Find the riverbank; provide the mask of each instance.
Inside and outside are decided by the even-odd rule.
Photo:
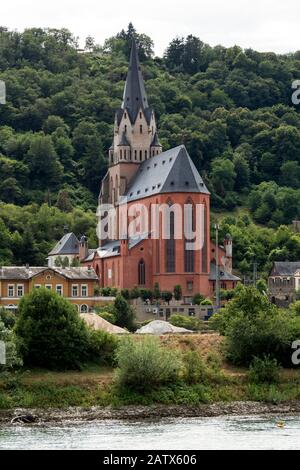
[[[212,417],[224,416],[277,415],[300,415],[300,400],[292,402],[276,404],[253,402],[248,402],[216,403],[207,405],[191,406],[185,406],[171,405],[165,406],[161,405],[145,406],[127,406],[119,408],[105,407],[100,407],[96,406],[88,408],[78,407],[71,407],[64,409],[28,409],[20,408],[13,410],[0,410],[0,426],[8,425],[15,421],[15,424],[21,424],[17,417],[31,417],[29,425],[66,424],[77,424],[88,422],[107,420],[140,420],[149,419],[153,420],[165,418]]]

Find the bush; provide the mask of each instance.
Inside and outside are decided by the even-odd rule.
[[[118,294],[115,299],[114,308],[115,324],[123,328],[128,328],[126,329],[133,330],[134,328],[134,315],[133,311],[131,307],[126,300],[121,294]]]
[[[276,359],[272,358],[269,356],[264,356],[263,358],[255,357],[254,358],[250,365],[248,377],[250,382],[257,384],[262,383],[266,383],[271,384],[279,382],[279,371],[280,369]]]
[[[105,312],[102,312],[98,313],[98,315],[107,321],[112,324],[115,324],[116,320],[115,315],[112,313],[104,311]]]
[[[103,287],[101,290],[101,292],[102,296],[107,297],[109,297],[111,294],[111,288],[109,287]]]
[[[121,289],[121,295],[127,300],[131,299],[130,298],[130,293],[129,289],[125,288],[123,289]]]
[[[136,299],[140,297],[140,289],[136,286],[132,288],[130,292],[130,298],[132,299]]]
[[[117,350],[116,356],[118,368],[116,379],[119,386],[141,391],[150,390],[154,387],[158,387],[165,384],[177,382],[182,365],[181,359],[176,351],[163,349],[158,339],[150,336],[139,339],[134,339],[129,337],[122,339]]]
[[[166,302],[169,304],[169,303],[172,299],[173,295],[172,292],[168,291],[165,291],[161,293],[161,298]]]
[[[179,285],[175,285],[174,288],[173,292],[175,300],[179,301],[180,299],[181,301],[182,295],[182,289],[181,285],[177,284]]]
[[[22,298],[19,305],[19,314],[15,329],[18,339],[19,349],[26,365],[44,367],[52,369],[70,369],[79,368],[83,362],[89,359],[89,340],[90,336],[89,331],[84,321],[80,319],[79,315],[75,307],[70,304],[66,299],[45,288],[35,289],[29,294]]]
[[[244,287],[239,289],[239,294],[234,297],[219,314],[214,314],[210,322],[221,334],[226,334],[226,350],[227,358],[233,363],[237,365],[244,365],[248,366],[256,356],[262,358],[266,355],[276,359],[281,365],[291,367],[291,345],[294,340],[300,338],[300,317],[293,315],[289,310],[282,311],[273,306],[266,297],[253,287],[246,288]]]
[[[16,317],[15,313],[9,311],[3,308],[0,308],[0,321],[4,323],[5,327],[11,329],[13,328],[16,322],[17,317]]]
[[[207,298],[203,300],[200,302],[200,305],[213,305],[212,301],[209,299]]]
[[[190,330],[197,331],[204,329],[204,322],[200,320],[193,317],[188,317],[178,314],[172,314],[169,319],[169,322],[173,325],[178,327],[182,327]]]
[[[188,351],[184,356],[184,373],[183,377],[185,382],[189,384],[201,383],[205,384],[209,384],[213,382],[219,382],[224,380],[224,377],[221,372],[221,365],[214,355],[211,359],[207,358],[205,362],[203,358],[202,359],[197,351]]]
[[[193,304],[197,305],[201,305],[200,304],[205,298],[202,294],[198,293],[194,295],[193,300]]]
[[[117,348],[118,342],[118,338],[110,333],[100,330],[90,330],[89,346],[90,350],[90,359],[95,362],[108,365],[113,365],[114,361],[115,353]]]
[[[142,288],[144,289],[140,289],[140,296],[143,301],[149,300],[151,301],[153,297],[153,294],[151,290],[150,289],[146,289]]]

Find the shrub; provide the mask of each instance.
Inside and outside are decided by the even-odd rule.
[[[123,297],[127,300],[131,299],[130,298],[130,293],[129,289],[125,288],[120,290],[122,291],[120,292]]]
[[[220,382],[224,380],[224,377],[221,371],[220,365],[221,365],[219,361],[217,361],[216,357],[210,359],[206,357],[206,361],[202,359],[197,351],[188,351],[184,356],[184,373],[183,377],[185,381],[189,384],[193,384],[198,383],[208,384],[214,382]]]
[[[132,299],[136,299],[140,297],[140,289],[136,286],[132,288],[130,292],[130,298]]]
[[[100,312],[99,315],[101,317],[107,321],[112,324],[115,324],[116,320],[115,315],[112,313],[104,311],[105,312]]]
[[[9,311],[3,308],[0,308],[0,321],[3,322],[6,328],[10,328],[10,329],[14,327],[17,318],[15,314],[15,313]]]
[[[111,295],[111,288],[109,287],[103,287],[101,290],[101,292],[102,296],[107,297]]]
[[[142,391],[151,389],[165,384],[177,382],[182,364],[177,352],[172,350],[167,350],[162,347],[158,338],[149,336],[138,340],[129,337],[122,339],[117,350],[116,356],[118,367],[116,378],[119,386]]]
[[[200,302],[200,305],[213,305],[212,301],[209,299],[207,298],[203,300]]]
[[[79,368],[82,363],[89,358],[89,331],[83,320],[81,320],[77,311],[66,299],[45,288],[33,289],[33,291],[21,299],[19,307],[19,314],[15,329],[18,338],[19,348],[26,365],[44,367],[52,369],[68,369]]]
[[[131,307],[126,300],[120,293],[116,297],[114,305],[114,311],[115,321],[116,325],[117,325],[124,328],[124,327],[130,330],[133,330],[134,326],[134,315],[133,311]]]
[[[159,284],[157,281],[154,285],[153,294],[154,299],[159,300],[161,297],[161,293],[160,289]]]
[[[114,297],[118,294],[118,289],[115,287],[111,287],[110,290],[110,295]]]
[[[179,301],[182,297],[182,289],[181,285],[177,284],[179,285],[175,285],[174,288],[173,292],[175,300]]]
[[[182,327],[191,330],[198,331],[204,328],[204,322],[198,319],[193,317],[189,317],[178,314],[172,314],[169,319],[169,322],[173,325],[178,327]]]
[[[198,293],[194,295],[193,300],[193,304],[197,305],[201,305],[200,304],[205,298],[202,294]]]
[[[165,291],[161,293],[161,298],[166,302],[169,304],[169,303],[172,299],[173,296],[172,293],[173,292]]]
[[[89,346],[90,350],[90,359],[97,363],[111,365],[113,364],[116,350],[118,343],[118,338],[110,333],[100,330],[90,330]]]
[[[249,368],[249,372],[248,376],[251,383],[259,384],[260,383],[268,383],[270,384],[279,382],[279,367],[276,359],[272,358],[269,356],[264,356],[263,358],[255,357],[251,363]]]
[[[150,289],[146,289],[142,288],[144,289],[140,289],[140,296],[143,301],[149,300],[151,301],[153,297],[153,294],[151,290]]]

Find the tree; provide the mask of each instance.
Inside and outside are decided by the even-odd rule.
[[[56,205],[61,211],[66,212],[71,212],[73,208],[72,205],[70,196],[68,191],[66,190],[60,190],[58,194]]]
[[[0,364],[0,371],[7,370],[17,367],[22,366],[22,360],[17,350],[16,344],[16,340],[14,332],[10,329],[6,327],[0,319],[0,342],[3,344],[0,344],[0,353],[4,356],[5,360],[5,364]],[[3,346],[4,343],[4,348]]]
[[[19,341],[19,348],[26,366],[35,366],[61,370],[70,369],[78,369],[89,357],[89,331],[83,320],[81,320],[75,307],[68,302],[67,300],[48,289],[44,288],[35,289],[29,294],[24,296],[21,300],[19,305],[18,318],[15,329]]]
[[[159,284],[158,282],[155,282],[153,292],[153,296],[155,300],[159,300],[161,297],[161,293],[160,289]]]
[[[172,299],[173,295],[172,292],[168,291],[165,291],[161,293],[161,296],[163,300],[169,304],[169,303]]]
[[[182,295],[182,289],[181,285],[176,285],[174,286],[174,290],[173,292],[175,300],[179,301],[180,299],[181,301]]]
[[[133,329],[134,314],[132,309],[124,297],[119,293],[116,297],[114,304],[114,314],[116,321],[116,325],[131,330]]]

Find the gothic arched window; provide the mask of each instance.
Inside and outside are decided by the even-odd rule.
[[[145,285],[146,278],[145,267],[145,263],[143,259],[142,258],[139,262],[138,267],[138,284],[141,285]]]
[[[173,210],[170,211],[169,228],[169,237],[165,242],[166,251],[165,252],[166,259],[165,260],[165,264],[166,272],[175,272],[175,240],[174,236],[175,228],[175,215]],[[173,204],[172,201],[169,200],[167,204],[168,204],[170,208]]]
[[[185,238],[184,244],[185,242],[184,251],[184,258],[185,272],[194,272],[194,250],[192,249],[187,249],[187,243],[192,242],[194,241],[189,238]],[[192,200],[189,198],[185,203],[185,204],[190,206],[188,211],[186,211],[185,215],[188,219],[189,220],[185,221],[187,227],[190,232],[194,232],[195,230],[195,208]]]

